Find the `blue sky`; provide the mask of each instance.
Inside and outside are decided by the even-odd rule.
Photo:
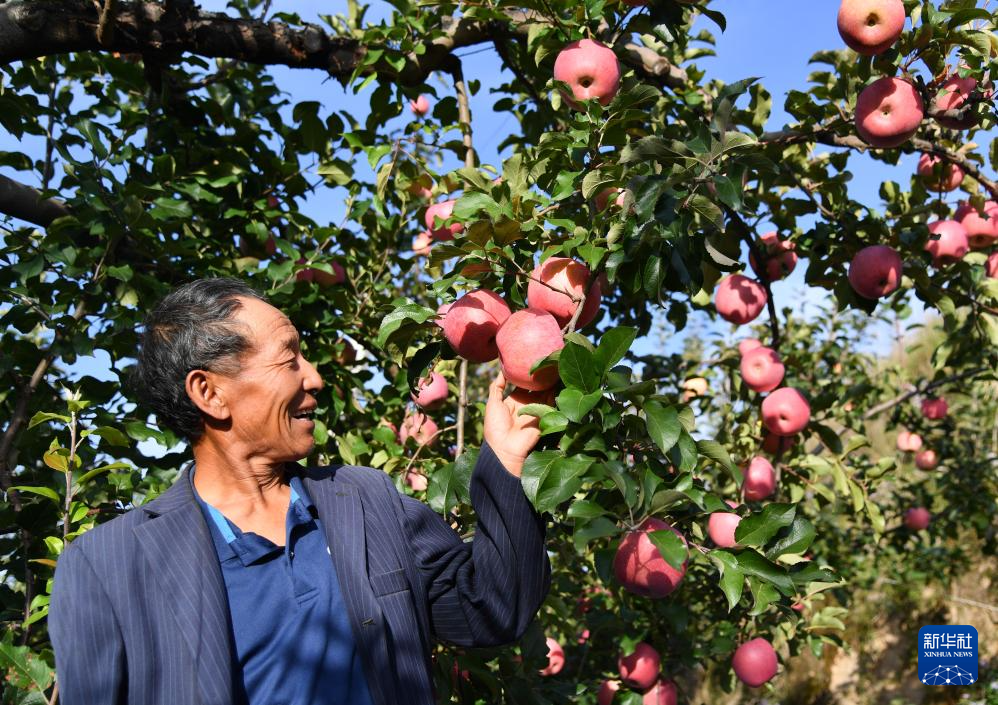
[[[720,0],[712,5],[726,15],[729,25],[723,34],[711,22],[702,22],[717,37],[716,57],[699,58],[696,63],[709,72],[707,77],[729,82],[758,75],[773,97],[773,111],[768,128],[777,130],[789,120],[781,108],[788,89],[805,89],[808,74],[814,69],[807,61],[815,51],[843,47],[834,22],[839,0]],[[517,125],[509,114],[491,111],[495,98],[488,90],[506,78],[494,51],[463,50],[466,77],[482,81],[482,88],[471,100],[475,146],[483,163],[496,165],[510,153],[496,154],[496,148],[503,136]],[[276,82],[287,92],[290,106],[302,100],[317,100],[363,118],[372,88],[368,87],[357,96],[318,70],[295,70],[272,67]],[[879,206],[878,187],[883,180],[892,179],[906,185],[915,167],[916,156],[906,156],[894,168],[864,157],[855,157],[851,163],[855,177],[850,186],[853,197],[868,205]],[[812,307],[826,300],[825,292],[803,286],[803,265],[794,274],[773,286],[777,306]],[[746,337],[746,331],[721,322],[713,323],[705,313],[695,313],[686,332],[668,336],[667,351],[679,350],[685,336],[692,333],[730,342]],[[319,223],[337,223],[342,216],[342,200],[334,193],[319,191],[300,207]],[[101,354],[94,358],[81,358],[71,371],[108,379],[108,358]],[[893,332],[885,328],[871,342],[871,349],[887,351]],[[639,341],[636,351],[640,354],[662,349],[654,332],[651,340]],[[301,3],[274,1],[272,11],[301,10]],[[433,78],[439,95],[451,94],[450,83]],[[224,11],[223,1],[201,2],[204,9]],[[322,8],[326,12],[345,11],[345,3],[336,2]],[[0,148],[15,148],[10,137],[0,137]],[[369,12],[369,18],[376,18],[385,12],[382,5]],[[978,135],[977,142],[987,145],[993,135]],[[407,110],[394,127],[400,126],[411,117]],[[26,142],[19,148],[35,150],[33,143]],[[24,174],[10,173],[16,178],[27,180]],[[318,20],[304,11],[306,20]]]

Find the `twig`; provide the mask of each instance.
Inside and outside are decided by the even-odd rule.
[[[444,432],[457,429],[455,424],[438,430],[429,438],[418,446],[412,457],[406,467],[405,472],[408,474],[423,448],[434,442],[436,438],[444,433]]]
[[[468,361],[462,358],[459,374],[459,394],[456,427],[457,425],[457,444],[455,458],[460,457],[464,448],[464,427],[467,402],[467,383]]]
[[[864,415],[863,419],[869,419],[886,410],[904,402],[910,398],[919,394],[923,394],[943,385],[987,371],[987,367],[981,367],[949,376],[929,383],[920,387],[914,385],[906,392],[871,408]]]
[[[765,258],[758,248],[754,231],[734,209],[724,206],[725,210],[730,218],[735,224],[740,237],[746,242],[753,258],[764,271]],[[767,310],[769,316],[772,341],[772,349],[778,350],[781,339],[778,318],[772,292],[771,284],[766,276],[760,274],[758,278],[765,290]]]

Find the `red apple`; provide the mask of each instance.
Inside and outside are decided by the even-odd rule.
[[[986,261],[985,266],[986,275],[990,278],[998,278],[998,251],[991,253]]]
[[[969,111],[961,117],[951,117],[937,114],[937,113],[960,109],[967,101],[969,97],[977,88],[977,79],[972,77],[962,78],[955,74],[943,84],[939,91],[931,101],[930,108],[936,121],[941,125],[953,129],[968,129],[977,125],[978,117],[974,112]]]
[[[737,545],[735,538],[735,531],[742,518],[737,514],[729,512],[714,512],[710,514],[708,522],[708,534],[714,544],[721,548],[731,548]],[[731,508],[736,508],[738,504],[729,500],[726,502]]]
[[[766,431],[761,445],[763,450],[768,453],[773,455],[786,453],[796,444],[797,440],[796,435],[782,436]]]
[[[442,304],[438,307],[437,312],[438,318],[433,322],[442,329],[444,328],[443,323],[447,313],[454,303],[448,303],[446,304]]]
[[[558,365],[550,365],[531,373],[532,366],[555,351],[565,347],[559,322],[547,311],[531,308],[512,313],[500,327],[495,338],[502,370],[506,380],[525,390],[538,391],[549,389],[559,381]]]
[[[925,507],[913,507],[906,511],[904,517],[904,523],[907,528],[914,531],[918,531],[926,529],[929,525],[931,518],[930,512]]]
[[[399,432],[399,436],[400,442],[404,444],[407,439],[411,437],[415,440],[418,445],[422,445],[433,446],[436,442],[436,438],[439,430],[437,424],[430,418],[419,412],[407,414],[402,423]]]
[[[600,191],[594,198],[594,203],[598,211],[604,211],[614,195],[617,195],[613,202],[616,207],[623,207],[626,191],[625,189],[618,187],[609,187]]]
[[[549,637],[545,640],[548,647],[548,665],[540,671],[540,675],[545,676],[556,675],[561,671],[565,663],[565,654],[563,648],[555,639]]]
[[[715,306],[718,313],[724,320],[739,325],[747,323],[755,319],[766,306],[767,296],[764,287],[757,282],[741,274],[731,274],[721,280],[715,294]]]
[[[896,444],[898,449],[904,452],[911,452],[918,451],[922,446],[922,439],[918,434],[903,430],[898,433]]]
[[[561,326],[565,326],[570,320],[578,307],[578,302],[572,299],[580,299],[592,273],[585,264],[569,258],[561,257],[551,257],[535,268],[530,276],[527,292],[529,307],[546,311],[552,314]],[[599,277],[590,287],[576,325],[576,329],[584,328],[594,319],[599,309],[602,290],[607,284],[605,277]]]
[[[789,387],[783,387],[772,392],[762,403],[762,416],[765,427],[772,433],[783,436],[788,436],[799,432],[807,426],[810,418],[810,407],[808,401],[799,390]]]
[[[421,117],[427,114],[430,109],[430,104],[428,99],[425,95],[421,95],[415,100],[410,100],[410,109],[415,115]]]
[[[322,287],[326,287],[340,284],[346,281],[346,272],[344,268],[340,263],[334,261],[330,263],[333,273],[326,272],[320,269],[313,269],[313,280]]]
[[[492,291],[481,289],[466,294],[453,303],[447,311],[442,324],[445,337],[458,355],[472,362],[487,362],[495,359],[500,355],[496,340],[499,329],[510,316],[510,311],[504,300]]]
[[[554,66],[554,79],[568,83],[576,100],[568,99],[569,104],[576,108],[580,107],[576,101],[596,99],[606,106],[618,92],[621,73],[620,66],[612,49],[598,41],[583,39],[568,45],[558,53]]]
[[[599,689],[597,697],[597,705],[611,705],[615,695],[620,689],[621,682],[614,680],[604,680]]]
[[[647,535],[649,531],[670,530],[686,542],[685,537],[668,523],[650,516],[634,531],[629,532],[622,540],[614,558],[613,566],[616,579],[630,592],[646,597],[655,598],[666,597],[678,587],[686,572],[686,562],[678,570],[672,567],[661,555],[658,549]]]
[[[752,687],[757,687],[767,682],[775,676],[778,668],[778,662],[776,654],[770,643],[765,639],[758,637],[742,644],[737,648],[733,656],[732,663],[736,676],[744,683]]]
[[[860,250],[851,261],[848,274],[849,283],[857,294],[867,299],[877,299],[890,294],[897,289],[901,282],[903,265],[900,255],[891,247],[884,245],[873,245]]]
[[[925,398],[921,403],[921,410],[924,418],[932,420],[944,419],[948,412],[948,405],[945,399],[936,397]]]
[[[577,640],[578,645],[583,645],[589,640],[590,636],[590,629],[583,629]]]
[[[923,153],[918,162],[917,173],[929,190],[947,192],[957,189],[963,181],[964,173],[959,166],[945,161],[939,157],[928,153]]]
[[[406,485],[415,491],[419,492],[426,491],[428,484],[428,480],[426,476],[420,473],[413,471],[407,471],[404,482],[405,481]]]
[[[412,249],[417,256],[428,256],[430,252],[433,240],[432,235],[429,231],[423,231],[416,236],[413,240]]]
[[[931,235],[939,235],[938,239],[928,239],[924,249],[933,256],[933,264],[937,267],[949,265],[959,261],[965,256],[969,249],[969,242],[966,230],[962,224],[954,220],[945,220],[932,222],[927,226]]]
[[[918,468],[924,470],[931,470],[938,466],[938,455],[933,449],[927,449],[916,454],[915,459],[915,463]]]
[[[872,147],[881,148],[897,147],[908,141],[916,133],[924,114],[924,107],[921,97],[914,85],[903,79],[885,76],[873,82],[862,91],[857,99],[855,115],[857,131],[860,137]]]
[[[898,39],[902,33],[905,21],[905,10],[902,0],[843,0],[838,11],[837,24],[840,35],[847,45],[861,55],[870,56],[880,54],[890,48]]]
[[[411,397],[418,407],[425,410],[433,410],[438,408],[443,405],[448,395],[448,388],[446,379],[440,374],[434,371],[429,377],[419,380],[416,391],[411,393]]]
[[[448,225],[440,225],[451,217],[457,200],[452,199],[429,205],[424,216],[424,221],[432,236],[435,241],[441,241],[452,240],[454,236],[464,230],[464,225],[460,223],[455,223]]]
[[[695,377],[684,381],[682,385],[683,390],[682,401],[687,402],[694,398],[704,395],[708,389],[708,381],[702,377]]]
[[[649,689],[658,678],[660,666],[660,656],[654,648],[645,642],[640,642],[635,647],[634,651],[626,656],[622,655],[618,660],[618,665],[622,682],[631,687],[641,690]]]
[[[766,459],[760,456],[752,458],[746,470],[742,489],[745,499],[749,501],[760,501],[769,497],[774,493],[776,486],[776,475],[772,464]]]
[[[779,239],[776,231],[771,231],[760,236],[760,241],[757,248],[760,252],[763,262],[763,267],[759,265],[754,256],[750,253],[749,261],[753,270],[758,276],[771,282],[780,280],[791,273],[795,267],[798,259],[794,243]]]
[[[738,347],[739,353],[743,356],[747,354],[751,350],[762,347],[762,343],[758,340],[753,338],[747,338],[739,342]]]
[[[740,365],[740,371],[744,381],[749,388],[757,392],[769,392],[777,388],[784,378],[785,368],[777,352],[767,347],[759,347],[751,350],[743,356]]]
[[[678,701],[678,693],[676,684],[671,680],[667,680],[659,679],[651,688],[643,693],[642,700],[642,705],[677,705]]]
[[[987,248],[998,242],[998,201],[988,201],[984,203],[983,216],[978,213],[977,209],[968,203],[961,204],[954,215],[954,219],[959,221],[966,231],[970,247],[977,249]]]

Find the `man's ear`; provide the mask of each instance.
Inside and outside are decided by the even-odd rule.
[[[192,402],[207,416],[218,421],[230,419],[231,413],[225,398],[225,390],[219,383],[223,378],[216,374],[205,370],[193,370],[187,374],[185,382],[185,389]]]

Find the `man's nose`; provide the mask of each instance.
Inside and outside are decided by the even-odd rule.
[[[305,374],[306,374],[305,383],[305,389],[308,391],[320,391],[324,386],[323,380],[315,368],[310,362],[303,358]]]

